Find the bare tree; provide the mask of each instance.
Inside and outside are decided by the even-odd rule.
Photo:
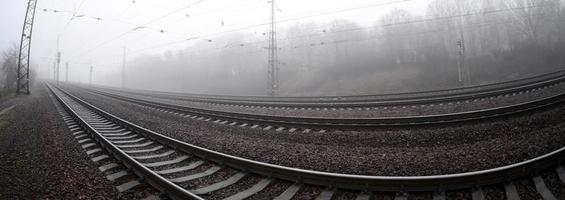
[[[1,68],[3,76],[4,76],[3,83],[2,92],[7,93],[15,91],[15,86],[17,78],[17,68],[18,50],[19,48],[14,44],[13,46],[3,52],[3,55],[4,59],[2,63],[2,68]]]

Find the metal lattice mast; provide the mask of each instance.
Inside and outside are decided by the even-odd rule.
[[[29,68],[30,62],[30,55],[32,36],[33,29],[33,25],[37,0],[29,0],[26,13],[25,20],[23,26],[22,35],[20,43],[20,49],[18,57],[17,82],[17,88],[16,92],[19,94],[30,94],[29,88],[30,86],[30,82],[29,78],[30,72]]]
[[[279,87],[278,74],[278,65],[277,52],[276,29],[276,23],[275,8],[276,10],[275,0],[271,0],[271,17],[270,38],[268,58],[268,84],[269,91],[271,96],[277,96],[278,91]]]

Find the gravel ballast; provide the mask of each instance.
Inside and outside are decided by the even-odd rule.
[[[81,91],[76,88],[68,91],[89,102],[122,118],[157,132],[189,143],[232,155],[285,166],[331,172],[352,174],[398,176],[433,175],[459,173],[493,168],[508,165],[536,157],[561,148],[565,142],[565,106],[561,105],[553,109],[524,116],[479,123],[456,126],[374,130],[357,132],[353,131],[303,134],[299,133],[279,132],[219,125],[214,123],[194,120],[146,108],[103,96]]]
[[[112,183],[106,180],[103,175],[91,161],[66,127],[43,86],[33,89],[31,96],[21,96],[11,102],[17,103],[17,107],[0,117],[0,159],[2,163],[0,167],[0,199],[115,199],[119,196]]]
[[[106,89],[96,88],[98,90],[122,96],[130,97],[155,102],[159,102],[167,104],[186,106],[187,107],[218,111],[223,111],[253,114],[294,117],[320,117],[343,118],[371,118],[394,117],[419,116],[456,113],[474,111],[514,105],[538,100],[560,94],[565,90],[565,83],[561,83],[547,88],[537,90],[526,93],[517,93],[500,96],[496,96],[472,99],[468,101],[444,101],[440,103],[410,103],[406,105],[390,106],[381,106],[357,108],[338,108],[334,109],[330,108],[294,109],[285,109],[278,107],[249,107],[233,105],[212,103],[208,103],[177,99],[170,97],[158,97],[141,94],[137,94],[115,91]],[[86,88],[91,88],[87,86],[80,86]]]

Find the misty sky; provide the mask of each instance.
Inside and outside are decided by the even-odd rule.
[[[135,0],[134,4],[132,0],[39,0],[32,46],[32,59],[39,68],[40,76],[46,77],[50,76],[57,47],[57,37],[60,36],[59,48],[63,55],[62,69],[67,61],[71,67],[71,80],[86,79],[88,66],[93,65],[100,74],[120,71],[123,47],[129,52],[128,59],[132,59],[145,53],[156,53],[175,50],[188,47],[198,40],[213,40],[224,32],[269,22],[269,0],[206,0],[186,9],[186,7],[200,0]],[[300,23],[313,22],[325,23],[335,19],[346,19],[354,21],[363,26],[371,26],[381,16],[395,8],[403,8],[417,14],[424,14],[430,0],[414,0],[404,2],[400,0],[356,0],[352,1],[334,0],[277,0],[277,16],[279,20],[301,18],[278,24],[279,29]],[[0,50],[4,50],[14,43],[18,42],[27,2],[22,0],[1,0],[0,5]],[[260,34],[268,30],[268,26],[259,26],[242,30],[249,33]],[[309,16],[358,7],[367,7],[367,8],[310,17]],[[74,13],[85,16],[70,20]],[[193,40],[185,41],[189,38],[198,38]],[[55,13],[52,9],[62,11]]]

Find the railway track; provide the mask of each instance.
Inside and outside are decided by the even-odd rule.
[[[135,98],[97,90],[91,90],[94,94],[103,95],[115,99],[144,106],[150,108],[194,119],[213,122],[226,125],[256,128],[261,128],[267,130],[273,129],[279,131],[287,130],[292,132],[300,130],[306,132],[310,132],[315,130],[324,132],[328,129],[342,129],[340,130],[367,128],[382,127],[395,127],[418,126],[444,124],[465,122],[503,117],[541,109],[565,102],[565,93],[533,101],[508,106],[464,112],[445,114],[401,117],[365,118],[347,118],[313,117],[275,116],[268,115],[226,111],[212,110],[186,106],[176,104],[159,102]]]
[[[492,84],[440,90],[418,92],[372,95],[344,96],[312,97],[274,97],[252,96],[228,96],[208,95],[180,94],[161,92],[123,90],[112,88],[103,88],[103,89],[121,93],[127,93],[137,95],[145,95],[153,97],[169,99],[204,103],[228,106],[263,107],[263,108],[282,109],[300,108],[313,109],[325,109],[329,108],[348,109],[353,109],[379,107],[386,106],[390,107],[399,106],[408,106],[416,104],[441,104],[446,102],[461,103],[487,99],[500,98],[533,92],[557,86],[565,83],[565,70],[555,72],[518,80]]]
[[[159,134],[119,118],[88,103],[62,90],[49,86],[50,90],[69,115],[66,122],[77,125],[73,129],[78,132],[87,133],[78,140],[93,159],[102,159],[112,156],[141,179],[173,199],[191,199],[216,198],[233,200],[262,195],[259,199],[290,199],[310,190],[304,188],[320,188],[314,197],[318,199],[331,199],[337,192],[346,191],[351,194],[349,199],[367,199],[385,192],[396,199],[407,199],[411,196],[424,192],[434,199],[446,199],[446,194],[456,190],[462,190],[474,199],[485,199],[485,194],[481,188],[497,185],[503,188],[507,199],[514,199],[519,196],[516,187],[515,181],[525,180],[532,183],[541,197],[547,200],[557,199],[538,173],[546,171],[557,174],[565,183],[565,170],[560,166],[565,158],[565,147],[534,159],[511,165],[493,169],[459,174],[428,176],[396,177],[350,175],[320,172],[291,168],[264,163],[224,154],[182,142]],[[119,174],[113,176],[118,178]],[[224,194],[225,190],[230,191]]]

